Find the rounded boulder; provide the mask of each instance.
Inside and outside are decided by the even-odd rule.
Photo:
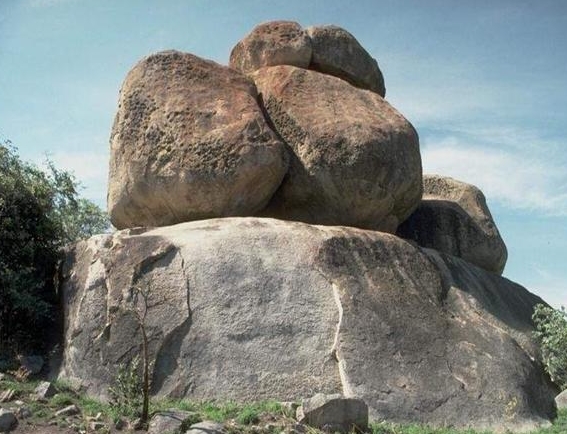
[[[245,73],[249,73],[266,66],[289,65],[306,68],[310,65],[312,51],[310,38],[298,23],[290,21],[272,21],[258,25],[243,39],[233,48],[230,57],[229,66]]]
[[[383,76],[376,60],[365,50],[351,33],[337,26],[329,25],[325,26],[315,26],[305,29],[310,37],[313,53],[309,68],[321,72],[335,76],[345,80],[357,87],[373,91],[384,97],[386,91]]]
[[[437,250],[444,253],[459,257],[475,265],[493,273],[502,274],[507,258],[507,248],[500,235],[486,202],[485,197],[481,190],[474,186],[451,178],[437,175],[425,175],[423,180],[424,192],[423,199],[416,211],[399,227],[397,232],[399,236],[416,241],[420,246]]]
[[[144,58],[128,73],[120,92],[119,104],[111,135],[108,207],[112,223],[118,229],[139,226],[164,226],[192,220],[225,216],[250,215],[264,207],[281,182],[287,167],[285,147],[267,124],[257,100],[257,91],[253,82],[237,71],[187,53],[167,51]]]
[[[252,75],[261,94],[265,110],[274,128],[290,149],[290,166],[283,183],[261,215],[316,224],[342,225],[394,232],[400,222],[406,219],[420,202],[422,191],[422,172],[418,136],[411,124],[398,112],[376,93],[354,87],[343,80],[314,71],[287,66],[277,66],[261,69]]]

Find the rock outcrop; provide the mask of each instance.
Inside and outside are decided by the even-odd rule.
[[[291,65],[303,68],[309,68],[312,56],[311,40],[307,33],[298,23],[290,21],[271,21],[257,26],[242,40],[234,47],[230,55],[229,66],[245,73],[251,73],[263,67],[281,65]]]
[[[109,214],[115,227],[160,226],[204,218],[253,214],[264,207],[281,182],[287,168],[284,146],[269,127],[257,102],[257,94],[254,83],[241,74],[231,69],[186,53],[168,51],[149,56],[141,61],[129,72],[121,89],[119,106],[112,131],[108,201]]]
[[[382,98],[373,92],[361,90],[335,77],[291,66],[277,66],[261,69],[252,75],[262,97],[265,109],[275,130],[290,147],[290,167],[282,184],[261,215],[316,224],[345,225],[394,232],[400,223],[410,215],[421,199],[421,161],[417,134],[411,124]]]
[[[414,240],[421,246],[459,257],[471,263],[494,273],[501,274],[504,268],[507,257],[507,250],[486,203],[483,193],[475,186],[447,177],[436,175],[425,175],[423,179],[424,190],[423,199],[416,211],[398,228],[397,234],[404,238]]]
[[[121,363],[127,363],[141,352],[141,330],[148,336],[152,394],[201,400],[295,401],[318,394],[343,396],[340,407],[365,402],[371,419],[522,431],[545,425],[554,415],[556,389],[541,365],[539,349],[533,339],[532,308],[543,301],[520,286],[499,276],[506,262],[506,249],[479,189],[439,175],[422,177],[418,135],[411,124],[384,100],[385,86],[379,66],[349,32],[331,25],[303,29],[295,22],[279,21],[259,25],[231,51],[230,68],[187,54],[171,51],[146,57],[130,71],[123,85],[112,135],[108,202],[112,223],[123,231],[93,237],[68,248],[59,279],[64,315],[64,352],[58,376],[82,384],[89,393],[104,397]]]
[[[554,414],[554,391],[538,362],[538,350],[531,337],[533,305],[542,301],[520,286],[461,260],[430,250],[422,250],[393,235],[344,227],[314,226],[300,223],[256,218],[224,218],[182,224],[145,231],[129,230],[94,237],[73,246],[62,269],[62,293],[65,310],[65,349],[61,377],[81,382],[90,393],[104,395],[119,365],[140,352],[140,335],[131,311],[142,303],[133,288],[148,289],[150,300],[146,326],[153,365],[152,393],[193,399],[296,400],[318,392],[362,399],[368,404],[371,420],[381,419],[467,426],[529,429],[548,420]]]

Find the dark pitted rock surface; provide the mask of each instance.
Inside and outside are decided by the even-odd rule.
[[[386,92],[383,75],[379,68],[377,61],[365,50],[351,33],[337,26],[328,25],[326,26],[314,26],[306,29],[311,41],[313,53],[309,68],[321,72],[335,76],[345,80],[357,87],[375,92],[384,97]]]
[[[344,225],[394,232],[400,223],[408,217],[418,205],[422,195],[422,172],[418,137],[412,125],[398,112],[377,94],[357,88],[338,78],[312,71],[289,66],[278,66],[261,69],[252,75],[261,93],[266,111],[276,131],[289,146],[291,155],[289,170],[280,188],[260,215],[315,224]]]
[[[140,226],[161,226],[206,218],[236,215],[252,215],[264,207],[281,182],[287,167],[284,146],[267,124],[257,101],[257,93],[253,82],[237,71],[186,53],[167,51],[152,55],[142,60],[128,73],[121,90],[118,110],[112,131],[108,201],[109,213],[113,224],[119,229]]]
[[[308,68],[310,63],[312,54],[311,39],[298,23],[290,21],[271,21],[257,26],[242,40],[233,48],[230,57],[229,66],[245,73],[249,73],[266,66],[285,65],[291,65],[303,68]]]
[[[547,423],[555,412],[555,389],[540,364],[531,318],[534,305],[543,301],[513,282],[478,268],[459,258],[416,247],[394,235],[345,227],[319,226],[261,218],[227,218],[185,223],[131,235],[127,231],[95,237],[78,243],[67,252],[60,289],[65,310],[65,349],[60,377],[82,383],[89,393],[104,395],[113,379],[119,362],[125,362],[140,352],[140,335],[130,309],[139,306],[131,296],[132,286],[151,287],[147,325],[152,372],[152,394],[189,398],[249,401],[268,399],[292,402],[317,392],[362,399],[368,404],[370,419],[525,431]]]
[[[477,187],[451,178],[437,175],[425,175],[423,179],[424,187],[423,200],[415,211],[398,229],[397,234],[404,238],[414,240],[421,246],[434,249],[452,255],[457,256],[471,263],[494,273],[502,274],[507,258],[507,248],[501,237],[487,205],[484,195]]]

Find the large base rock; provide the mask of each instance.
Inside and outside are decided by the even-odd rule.
[[[135,288],[149,291],[148,315],[144,325],[149,339],[153,394],[202,399],[254,401],[263,399],[296,400],[319,392],[363,399],[368,404],[371,420],[415,421],[441,425],[492,427],[526,430],[546,422],[554,415],[554,391],[538,361],[537,349],[531,339],[531,311],[541,300],[516,284],[453,257],[419,249],[392,235],[343,227],[328,227],[258,218],[232,218],[192,222],[148,231],[123,231],[80,242],[69,251],[63,267],[61,289],[65,310],[65,350],[60,377],[81,382],[91,394],[104,395],[120,364],[140,353],[140,332],[132,311],[143,307]]]

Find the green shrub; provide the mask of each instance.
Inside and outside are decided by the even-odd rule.
[[[248,425],[256,423],[259,421],[259,413],[257,409],[251,406],[245,406],[239,413],[236,419],[237,423],[244,425]]]
[[[536,328],[535,335],[541,347],[543,361],[547,371],[552,379],[562,390],[567,389],[567,313],[563,307],[558,310],[538,303],[534,309],[533,320]]]
[[[140,360],[139,356],[135,356],[129,363],[120,365],[118,371],[115,381],[115,385],[109,388],[109,394],[111,399],[111,403],[115,407],[118,414],[128,417],[139,417],[141,413],[143,400],[142,383],[142,377],[140,373]]]
[[[43,332],[53,328],[56,295],[53,276],[61,247],[67,243],[106,230],[109,226],[106,214],[89,201],[77,197],[78,182],[67,172],[58,170],[49,161],[47,172],[20,160],[10,142],[0,143],[0,355],[8,349],[15,351],[24,351],[30,347],[36,347],[47,340]]]

